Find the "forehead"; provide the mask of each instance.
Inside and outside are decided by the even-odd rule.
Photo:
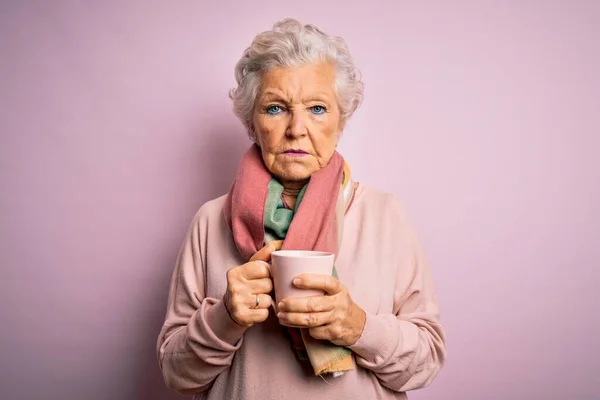
[[[261,98],[266,98],[276,96],[282,96],[291,99],[300,100],[305,97],[310,96],[334,96],[335,71],[333,65],[327,62],[318,62],[297,67],[287,68],[279,67],[270,69],[263,74],[261,81],[259,96]]]

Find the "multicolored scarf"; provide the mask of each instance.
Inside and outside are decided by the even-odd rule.
[[[253,145],[244,155],[227,199],[224,209],[225,218],[233,234],[234,241],[241,255],[248,260],[267,243],[273,240],[283,240],[282,249],[327,251],[337,254],[341,241],[344,215],[352,196],[352,186],[349,168],[339,153],[335,152],[328,165],[313,174],[308,183],[302,190],[293,210],[287,208],[282,199],[283,186],[275,179],[264,165],[259,146]],[[337,376],[355,368],[353,356],[350,350],[327,341],[317,340],[311,337],[306,329],[288,328],[294,348],[301,359],[308,358],[316,375],[331,373]],[[331,274],[338,276],[335,267]]]

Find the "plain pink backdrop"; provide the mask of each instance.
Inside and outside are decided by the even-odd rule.
[[[366,88],[364,104],[347,127],[340,147],[360,181],[396,194],[403,200],[426,248],[435,274],[449,350],[447,365],[431,387],[408,395],[413,399],[599,399],[600,373],[598,291],[600,260],[600,54],[600,2],[594,1],[304,1],[300,2],[186,1],[98,1],[12,1],[0,4],[0,399],[175,399],[161,382],[154,347],[166,305],[167,286],[179,246],[193,214],[202,203],[227,191],[241,153],[249,144],[240,123],[233,117],[227,93],[234,83],[233,66],[254,35],[289,15],[345,38],[363,74]]]

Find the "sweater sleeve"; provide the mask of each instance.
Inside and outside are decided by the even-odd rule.
[[[445,335],[439,321],[439,313],[432,276],[423,251],[414,233],[405,219],[400,219],[402,237],[398,246],[400,252],[395,287],[393,313],[385,314],[367,314],[366,321],[362,335],[356,343],[349,347],[356,355],[357,364],[374,372],[381,384],[394,391],[403,392],[424,387],[432,382],[443,366],[446,354]]]
[[[221,299],[205,297],[205,267],[206,259],[202,245],[206,240],[206,221],[202,217],[201,209],[192,222],[180,251],[171,280],[165,321],[158,338],[157,349],[159,363],[166,385],[170,388],[182,394],[195,394],[207,391],[220,373],[230,367],[235,353],[241,346],[245,329],[234,322],[230,317]]]

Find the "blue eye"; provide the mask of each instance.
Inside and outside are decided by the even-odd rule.
[[[265,110],[267,114],[272,115],[276,115],[283,111],[282,107],[277,105],[269,105]]]
[[[316,115],[321,115],[325,113],[326,112],[326,108],[325,107],[320,105],[317,105],[310,108],[311,112]]]

